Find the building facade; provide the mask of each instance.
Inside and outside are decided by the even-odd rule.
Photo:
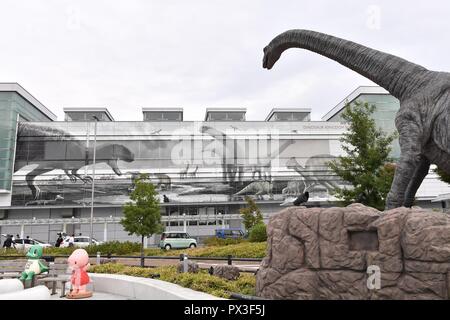
[[[126,122],[113,121],[106,109],[66,108],[66,122],[57,122],[52,119],[20,119],[12,122],[16,127],[14,155],[9,203],[1,203],[0,233],[27,235],[45,241],[54,242],[57,232],[89,235],[90,229],[91,186],[94,179],[94,237],[100,240],[139,240],[127,235],[120,224],[123,204],[127,202],[132,191],[134,180],[144,173],[155,186],[161,199],[162,219],[167,230],[185,230],[195,237],[211,236],[218,227],[241,227],[239,209],[245,206],[245,195],[255,198],[266,219],[290,203],[300,194],[306,191],[310,193],[309,206],[329,206],[337,204],[331,189],[346,184],[328,170],[327,162],[342,154],[340,139],[347,126],[339,121],[310,121],[309,109],[273,109],[265,121],[246,121],[244,108],[208,108],[204,121],[183,121],[182,108],[143,108],[144,121]],[[440,190],[435,195],[446,192],[445,185],[431,176],[432,185]],[[418,199],[425,207],[433,205],[427,197],[419,194]],[[157,243],[157,238],[151,238],[149,244]],[[95,153],[95,175],[94,170],[94,149]]]

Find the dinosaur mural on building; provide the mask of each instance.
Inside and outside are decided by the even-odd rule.
[[[40,161],[48,151],[44,142],[34,143],[32,152],[29,153],[26,163],[17,160],[14,170],[16,172],[26,165],[34,163],[38,165],[25,175],[25,177],[28,187],[31,191],[32,195],[35,200],[39,199],[41,191],[35,182],[36,177],[57,169],[63,170],[74,183],[77,178],[85,182],[92,181],[92,177],[84,177],[78,174],[78,170],[87,165],[93,164],[88,155],[93,153],[93,147],[86,148],[82,141],[76,140],[68,133],[60,129],[50,128],[46,131],[46,127],[20,122],[18,133],[18,145],[23,144],[20,137],[50,137],[53,139],[47,141],[64,141],[66,149],[58,152],[64,152],[70,156],[71,161],[58,160],[52,161]],[[134,161],[134,154],[126,147],[120,144],[103,144],[96,147],[96,163],[106,163],[114,172],[118,177],[122,174],[118,165],[118,161],[130,162]]]
[[[303,193],[307,188],[304,178],[300,180],[298,180],[288,181],[286,187],[282,189],[282,194],[285,196],[297,196]]]
[[[340,185],[333,179],[338,179],[334,176],[329,174],[329,169],[326,163],[334,158],[332,155],[324,154],[322,155],[318,155],[308,158],[303,167],[298,162],[295,157],[291,157],[286,164],[286,168],[295,170],[302,178],[306,186],[302,192],[310,190],[314,187],[318,185],[322,185],[330,192],[336,188]]]
[[[216,129],[208,126],[201,126],[201,132],[209,135],[222,145],[224,152],[220,153],[214,149],[215,153],[222,157],[222,166],[224,182],[228,182],[231,183],[236,181],[241,182],[244,174],[247,170],[251,172],[251,178],[255,179],[256,175],[261,180],[271,181],[271,170],[272,166],[271,162],[290,146],[294,143],[294,140],[285,141],[275,150],[268,155],[261,158],[257,157],[257,163],[248,165],[241,165],[237,163],[237,159],[234,155],[243,153],[235,142],[235,139]],[[233,158],[226,154],[232,151],[228,149],[231,140],[233,143]],[[233,163],[229,163],[228,159],[233,159]]]
[[[234,196],[238,196],[248,194],[255,195],[257,199],[263,200],[263,195],[269,195],[269,199],[273,199],[272,188],[273,190],[273,184],[269,181],[256,181],[252,182],[241,190],[234,194]]]
[[[432,71],[396,56],[372,49],[356,43],[321,33],[308,30],[289,30],[277,36],[264,48],[263,68],[271,69],[278,60],[283,52],[291,48],[299,48],[315,52],[336,61],[373,81],[388,91],[395,97],[400,100],[400,108],[395,119],[395,124],[398,131],[401,153],[389,194],[386,201],[386,209],[404,206],[411,207],[417,191],[428,172],[431,164],[435,164],[446,173],[450,175],[450,73]]]

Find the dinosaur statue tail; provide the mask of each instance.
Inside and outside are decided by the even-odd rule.
[[[378,51],[353,42],[314,31],[304,30],[289,30],[275,37],[264,50],[263,68],[271,69],[282,53],[289,48],[300,48],[315,52],[338,62],[343,65],[368,78],[387,90],[394,96],[399,99],[412,92],[421,85],[429,80],[428,76],[423,76],[431,72],[423,67],[393,55]]]

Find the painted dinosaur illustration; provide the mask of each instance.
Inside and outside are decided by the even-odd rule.
[[[41,142],[33,144],[33,152],[28,153],[28,162],[16,161],[15,172],[27,164],[37,163],[36,167],[26,174],[25,179],[34,199],[38,200],[41,192],[39,187],[35,183],[36,177],[51,171],[58,169],[63,170],[73,182],[78,178],[84,182],[92,181],[92,177],[84,177],[78,174],[78,170],[87,165],[92,164],[92,159],[88,156],[94,152],[92,147],[86,148],[82,142],[78,140],[74,140],[70,134],[60,129],[49,128],[26,123],[19,123],[18,138],[18,144],[22,142],[21,137],[45,136],[53,139],[48,141],[63,141],[66,143],[64,151],[69,158],[75,160],[67,161],[62,160],[46,161],[42,161],[47,151],[45,142]],[[96,147],[96,163],[105,163],[113,170],[115,174],[120,176],[122,174],[118,166],[118,160],[129,162],[134,161],[134,154],[125,146],[118,144],[104,144]]]
[[[286,164],[286,168],[295,170],[304,180],[306,186],[302,192],[310,190],[317,185],[321,185],[326,188],[329,192],[339,186],[335,180],[333,180],[337,178],[325,172],[330,170],[329,169],[326,163],[335,157],[331,156],[333,155],[324,154],[320,155],[316,155],[309,158],[303,167],[298,162],[295,157],[291,157]]]
[[[230,152],[227,149],[227,142],[234,140],[224,133],[214,128],[207,126],[201,126],[201,133],[206,133],[213,137],[222,144],[224,152],[220,155],[215,148],[214,151],[215,153],[223,157],[222,161],[223,177],[225,182],[242,181],[242,177],[245,171],[250,171],[254,180],[257,174],[260,180],[271,180],[271,176],[272,160],[277,157],[292,144],[295,142],[292,140],[284,141],[281,146],[262,159],[258,158],[256,164],[244,166],[245,165],[238,165],[236,157],[232,157],[234,163],[229,163],[226,152]],[[234,144],[235,153],[240,153],[239,145]]]
[[[179,174],[180,179],[185,179],[187,176],[190,165],[191,164],[187,163],[185,168],[180,171]]]
[[[262,159],[258,159],[258,163],[249,167],[252,173],[252,179],[255,179],[256,174],[260,180],[272,181],[271,169],[272,167],[272,161],[276,158],[291,145],[294,143],[294,140],[288,140],[284,141],[280,147],[272,152],[266,157]]]
[[[255,195],[258,199],[263,200],[263,195],[269,195],[269,199],[273,199],[272,188],[273,190],[273,185],[271,182],[267,181],[256,181],[252,182],[241,190],[234,194],[234,196],[249,194]]]
[[[315,52],[336,61],[341,64],[366,77],[384,88],[400,101],[400,108],[395,119],[395,124],[398,131],[401,154],[395,173],[394,179],[386,201],[386,209],[404,206],[411,207],[418,189],[429,170],[430,164],[435,164],[446,173],[450,175],[450,73],[432,71],[396,56],[372,49],[356,43],[325,34],[307,30],[289,30],[277,36],[264,49],[263,68],[271,69],[285,50],[292,48],[299,48]]]
[[[147,173],[148,179],[149,177],[150,182],[155,183],[156,181],[156,186],[160,188],[162,190],[171,190],[172,188],[171,178],[167,174],[161,173]],[[141,172],[137,171],[127,171],[129,172],[125,172],[125,174],[131,174],[132,186],[128,189],[129,193],[133,191],[135,186],[134,187],[135,180],[139,178],[141,176]]]
[[[198,170],[199,166],[197,165],[195,169],[191,172],[190,172],[187,174],[191,177],[196,177]]]
[[[55,205],[63,201],[64,199],[65,198],[58,194],[59,195],[56,195],[55,199],[47,200],[37,200],[29,201],[25,203],[25,206],[36,205]]]
[[[282,189],[282,194],[287,197],[292,196],[297,196],[303,193],[307,188],[305,181],[302,179],[303,180],[298,180],[288,181],[287,185],[286,187]]]

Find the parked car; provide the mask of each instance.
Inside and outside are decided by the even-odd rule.
[[[164,232],[161,237],[160,248],[167,250],[174,249],[193,248],[197,247],[197,243],[196,239],[192,238],[188,233],[184,232],[175,231],[173,232]]]
[[[23,250],[27,251],[30,247],[34,245],[38,245],[45,248],[46,247],[52,247],[52,245],[48,243],[46,243],[36,239],[27,238],[25,239],[19,239],[21,238],[13,240],[15,241],[15,248],[19,250]]]
[[[214,230],[217,232],[215,234],[217,238],[225,239],[227,238],[231,238],[235,239],[244,238],[245,236],[244,232],[241,229],[237,228],[228,228],[226,229],[218,229]]]
[[[90,242],[90,237],[86,236],[75,236],[74,239],[74,247],[78,247],[83,248],[88,246],[92,244],[93,245],[98,245],[102,243],[103,242],[96,240],[94,237]],[[71,237],[66,237],[61,244],[60,247],[69,247],[69,238]]]

